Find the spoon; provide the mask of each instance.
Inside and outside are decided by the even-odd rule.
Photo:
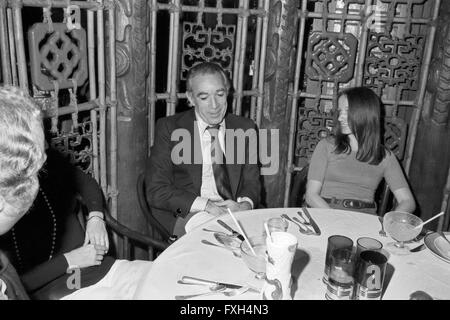
[[[439,217],[444,214],[444,211],[441,212],[429,219],[424,222],[423,222],[415,227],[413,228],[416,229],[420,228],[424,225]]]
[[[226,286],[225,285],[217,284],[210,287],[210,291],[204,293],[189,295],[179,295],[175,296],[175,299],[178,300],[183,300],[201,296],[211,295],[219,293],[225,290],[226,288]]]
[[[235,255],[233,256],[240,257],[240,255],[235,251],[233,249],[226,246],[219,245],[211,242],[207,240],[201,240],[201,243],[208,245],[214,246],[217,247],[224,248],[230,251]]]

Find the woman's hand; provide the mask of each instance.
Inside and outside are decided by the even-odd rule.
[[[96,265],[100,265],[103,259],[104,254],[107,252],[107,248],[103,246],[88,244],[64,254],[70,268],[71,267],[83,268]]]
[[[90,243],[95,245],[99,245],[105,247],[107,251],[109,247],[109,242],[108,235],[106,229],[104,220],[98,215],[90,215],[93,213],[90,213],[89,218],[86,225],[86,231],[85,240],[83,245]]]

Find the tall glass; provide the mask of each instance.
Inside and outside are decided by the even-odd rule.
[[[330,270],[331,262],[332,262],[331,257],[334,251],[338,249],[349,249],[351,252],[353,248],[353,241],[349,238],[345,236],[339,235],[333,235],[328,238],[327,250],[326,254],[325,263],[324,275],[322,280],[326,285],[328,282],[328,278]]]
[[[286,232],[288,228],[288,221],[281,217],[273,217],[275,218],[271,218],[266,221],[267,223],[268,229],[270,233],[275,232]],[[263,230],[263,237],[267,237],[266,231],[264,227]]]
[[[325,296],[328,300],[349,300],[353,299],[354,283],[354,277],[355,261],[351,248],[340,249],[334,250],[331,256],[331,262],[326,293]]]
[[[384,247],[383,246],[381,242],[373,238],[367,237],[361,237],[357,239],[356,245],[356,256],[355,254],[356,259],[358,259],[360,255],[360,253],[367,250],[371,250],[376,251],[380,250]]]
[[[357,264],[355,276],[356,282],[355,299],[360,300],[380,300],[382,295],[382,290],[388,258],[379,251],[366,250],[360,253]]]
[[[240,248],[241,250],[241,256],[244,262],[250,270],[254,272],[256,278],[260,279],[264,279],[266,270],[266,253],[267,249],[266,244],[266,237],[250,237],[249,241],[253,249],[252,251],[248,245],[246,241],[242,241]],[[253,250],[256,254],[257,255],[253,255]]]

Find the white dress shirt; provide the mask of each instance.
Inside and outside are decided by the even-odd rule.
[[[218,193],[213,172],[211,157],[211,134],[207,129],[209,125],[195,112],[197,126],[199,133],[202,155],[202,181],[200,195],[194,201],[190,209],[190,212],[197,212],[205,210],[208,199],[215,202],[224,200]],[[225,155],[225,132],[226,129],[225,118],[219,125],[218,137],[220,146]],[[238,197],[237,202],[248,201],[253,209],[253,203],[251,199],[247,197]]]

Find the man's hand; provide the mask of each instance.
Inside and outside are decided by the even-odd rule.
[[[69,252],[64,254],[69,266],[75,266],[79,268],[83,268],[92,266],[96,265],[100,265],[104,255],[108,249],[106,247],[97,245],[89,244],[73,250]]]
[[[100,245],[104,247],[108,250],[109,246],[109,242],[104,220],[96,216],[94,216],[87,221],[85,238],[83,246],[90,243],[96,245]]]
[[[205,210],[206,211],[211,214],[215,216],[219,216],[227,213],[226,208],[221,207],[216,204],[220,203],[222,202],[214,202],[210,200],[208,200],[207,203]]]
[[[233,212],[238,211],[251,210],[252,208],[251,204],[248,201],[236,202],[232,200],[224,200],[226,201],[218,202],[217,201],[216,205],[222,208],[229,209]]]

